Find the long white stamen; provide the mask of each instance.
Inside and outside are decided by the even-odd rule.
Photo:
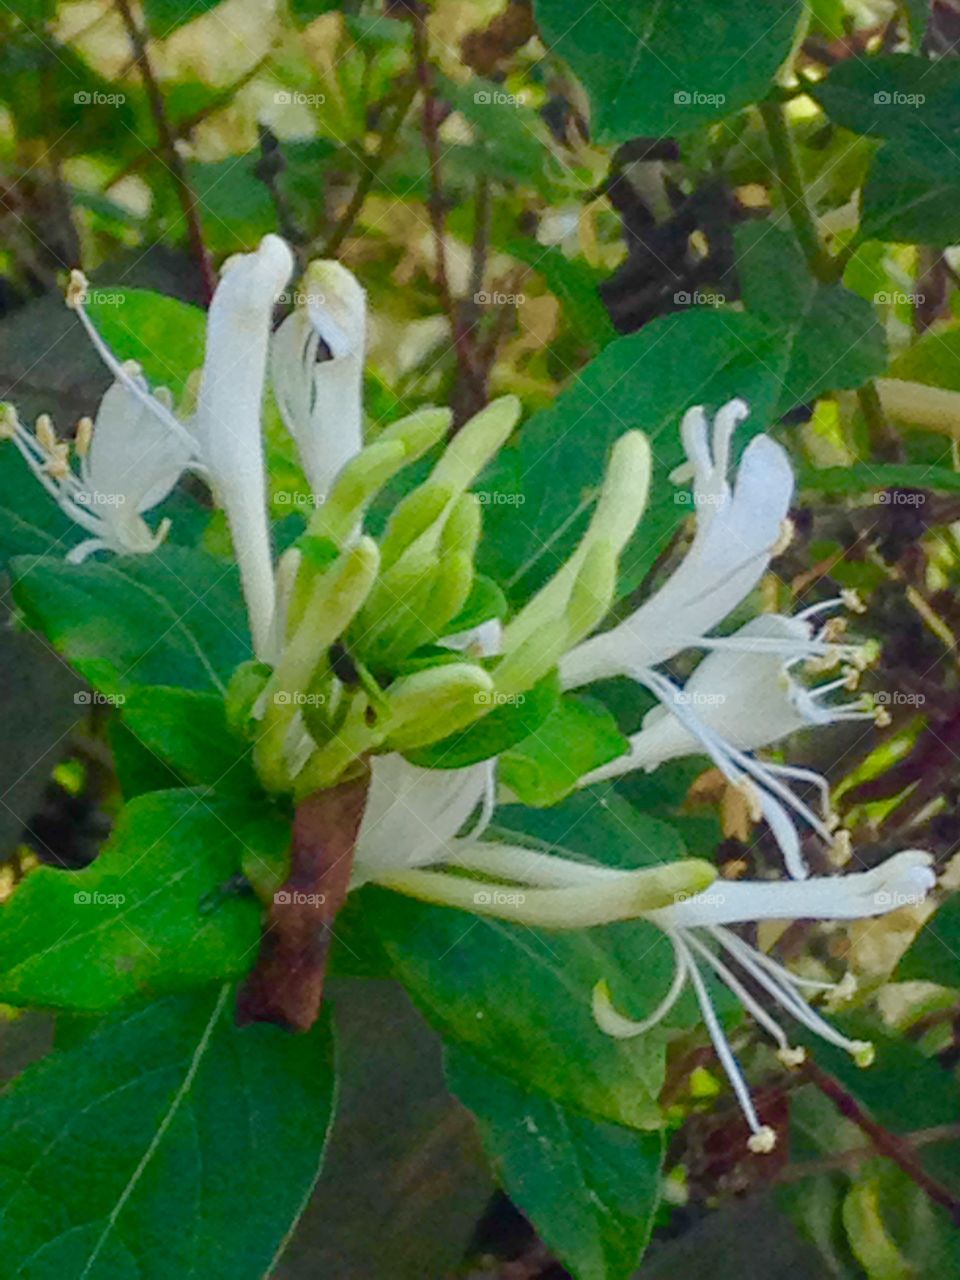
[[[766,969],[762,962],[762,953],[757,952],[737,936],[724,930],[723,943],[744,968],[775,999],[803,1025],[829,1043],[845,1050],[856,1058],[861,1057],[866,1047],[865,1042],[852,1040],[844,1036],[820,1016],[793,987],[780,981]]]
[[[131,375],[128,369],[113,353],[101,337],[86,312],[81,302],[74,309],[96,350],[107,367],[118,381],[129,391],[175,435],[190,447],[192,453],[196,453],[197,441],[170,410],[144,387],[139,379]]]
[[[809,979],[796,974],[764,952],[754,951],[752,956],[776,978],[794,986],[820,992],[832,992],[840,989],[841,983]],[[748,946],[739,937],[724,926],[710,926],[710,932],[726,947],[731,941],[736,945]]]
[[[688,976],[695,992],[705,1024],[722,1067],[730,1083],[742,1111],[752,1132],[756,1137],[768,1128],[762,1125],[756,1112],[750,1092],[739,1064],[727,1039],[712,1004],[705,984],[694,959],[684,941],[678,937],[677,942],[678,955],[683,958]]]
[[[724,983],[733,993],[758,1024],[765,1028],[780,1049],[787,1050],[791,1047],[783,1029],[767,1011],[756,1000],[728,966],[693,934],[685,934],[685,941],[700,954]]]

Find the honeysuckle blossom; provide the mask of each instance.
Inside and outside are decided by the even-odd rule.
[[[446,857],[451,871],[381,871],[372,877],[398,891],[426,900],[533,926],[578,927],[620,919],[642,919],[662,930],[674,948],[675,972],[667,993],[647,1018],[631,1020],[616,1009],[602,975],[594,991],[593,1012],[601,1031],[616,1038],[632,1038],[652,1031],[667,1017],[688,985],[693,989],[714,1048],[751,1130],[750,1150],[769,1153],[775,1141],[774,1131],[760,1122],[745,1079],[713,1005],[704,971],[721,981],[774,1042],[783,1065],[794,1067],[804,1061],[804,1050],[791,1045],[785,1029],[757,994],[758,990],[810,1033],[849,1052],[864,1067],[872,1061],[872,1045],[843,1036],[813,1008],[803,993],[835,990],[839,984],[815,982],[795,974],[772,957],[747,943],[729,926],[775,920],[859,920],[883,915],[902,906],[920,904],[936,882],[929,854],[915,849],[895,854],[873,870],[795,882],[715,881],[700,892],[678,893],[666,906],[637,908],[634,897],[637,873],[613,870],[518,846],[488,843],[469,837],[447,842]],[[464,878],[464,869],[484,874],[484,882]]]
[[[169,431],[124,382],[115,382],[103,396],[94,422],[83,418],[78,424],[72,450],[79,463],[74,467],[69,442],[57,438],[48,416],[40,416],[32,433],[20,423],[14,408],[6,405],[0,415],[0,437],[12,440],[31,471],[62,511],[90,536],[69,551],[67,559],[78,564],[96,550],[137,553],[153,551],[168,533],[169,521],[163,521],[152,531],[143,516],[169,494],[191,455],[190,443]],[[146,384],[132,372],[130,376],[146,395]]]
[[[732,489],[727,478],[732,433],[749,412],[743,401],[733,400],[715,415],[711,441],[706,416],[699,407],[686,414],[680,431],[692,469],[696,532],[689,552],[665,584],[628,618],[607,632],[587,640],[560,660],[564,686],[571,688],[614,674],[627,674],[648,687],[663,705],[649,714],[640,732],[631,737],[629,752],[584,778],[581,786],[695,752],[706,752],[732,783],[743,787],[756,814],[767,820],[781,848],[790,876],[806,876],[795,817],[828,842],[834,839],[824,781],[810,771],[759,762],[749,752],[775,742],[801,726],[874,715],[863,702],[834,705],[825,698],[841,686],[850,687],[853,666],[840,678],[810,690],[793,677],[793,669],[804,663],[858,662],[862,656],[856,646],[837,643],[835,619],[819,627],[815,618],[841,601],[818,605],[794,617],[774,614],[756,618],[728,637],[709,634],[757,587],[783,535],[794,484],[787,452],[763,434],[754,438],[745,450]],[[683,689],[657,667],[688,647],[708,652]],[[820,816],[794,794],[788,782],[811,782],[820,789],[824,811]]]
[[[319,261],[309,265],[297,296],[298,304],[274,334],[271,351],[272,381],[279,410],[287,428],[297,444],[301,461],[315,499],[325,499],[337,474],[363,447],[362,385],[366,335],[366,296],[355,276],[337,261]]]

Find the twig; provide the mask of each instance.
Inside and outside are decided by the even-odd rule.
[[[960,1226],[960,1197],[955,1196],[925,1170],[908,1142],[883,1127],[869,1113],[838,1081],[809,1059],[804,1068],[807,1078],[829,1098],[844,1117],[854,1123],[870,1140],[876,1152],[892,1160],[931,1200],[946,1210],[955,1226]]]
[[[777,1175],[778,1182],[793,1182],[837,1171],[849,1171],[865,1161],[877,1157],[877,1148],[872,1145],[864,1145],[816,1160],[808,1160],[785,1166]],[[944,1124],[900,1135],[900,1141],[914,1149],[946,1142],[954,1142],[960,1139],[960,1124]]]
[[[196,197],[187,177],[185,165],[176,147],[175,139],[167,117],[165,100],[149,59],[145,34],[135,19],[128,0],[115,0],[134,52],[136,61],[141,73],[164,158],[173,178],[187,227],[191,250],[200,271],[203,291],[207,302],[212,298],[216,282],[213,266],[203,238]]]
[[[416,78],[411,78],[397,100],[393,114],[381,133],[379,146],[376,154],[366,166],[346,208],[320,251],[320,256],[325,258],[334,256],[350,232],[375,181],[393,150],[400,130],[416,94],[418,85]]]
[[[429,194],[427,202],[434,242],[436,283],[442,307],[450,322],[460,379],[469,389],[475,385],[476,375],[469,343],[469,328],[464,325],[450,287],[447,259],[445,229],[445,205],[442,187],[439,129],[440,105],[433,91],[433,70],[429,60],[427,23],[421,7],[418,3],[412,10],[413,48],[417,81],[422,95],[421,129],[429,162]]]
[[[293,825],[290,874],[271,902],[256,966],[238,992],[237,1023],[270,1022],[293,1031],[309,1031],[320,1011],[333,923],[347,895],[358,833],[365,808],[370,776],[366,771],[361,777],[313,794],[298,806]]]
[[[822,247],[814,218],[806,200],[803,180],[786,119],[784,106],[780,102],[766,101],[760,104],[760,113],[766,130],[775,168],[775,173],[787,213],[799,244],[813,274],[822,280],[835,279],[835,268],[831,259]]]
[[[175,142],[190,136],[195,128],[224,107],[229,106],[239,91],[254,79],[269,61],[269,55],[265,55],[199,109],[176,121],[168,121],[170,133]],[[152,159],[158,159],[157,154],[152,148],[145,148],[126,163],[111,176],[105,185],[107,190],[125,178],[137,172]]]

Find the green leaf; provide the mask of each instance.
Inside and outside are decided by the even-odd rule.
[[[799,478],[799,488],[837,495],[857,494],[879,489],[925,489],[944,492],[960,492],[960,473],[947,468],[917,464],[864,464],[845,467],[831,467],[820,470],[801,470]]]
[[[696,1022],[696,1004],[685,996],[652,1034],[632,1040],[615,1040],[599,1032],[591,1013],[591,996],[597,981],[607,980],[617,1007],[633,1018],[651,1013],[668,988],[674,972],[672,946],[658,928],[641,920],[576,931],[531,929],[446,908],[423,905],[382,889],[365,889],[361,898],[364,916],[390,956],[394,972],[426,1015],[446,1037],[474,1053],[485,1064],[579,1111],[638,1129],[660,1128],[661,1119],[656,1100],[664,1076],[664,1033]],[[683,856],[683,847],[673,828],[634,813],[613,794],[583,792],[553,809],[535,811],[514,805],[498,813],[491,835],[543,852],[616,866],[649,866]]]
[[[142,686],[158,685],[224,692],[232,670],[250,655],[250,641],[236,567],[193,549],[166,547],[149,555],[119,557],[73,565],[47,558],[19,557],[12,562],[14,598],[27,617],[88,680],[109,695],[125,695]]]
[[[865,58],[853,58],[841,60],[824,80],[810,86],[811,93],[834,122],[860,134],[891,140],[936,172],[951,172],[960,177],[960,160],[955,147],[957,131],[960,127],[960,64],[947,58],[936,62],[910,54],[892,54]]]
[[[465,729],[425,748],[403,753],[410,762],[423,768],[456,769],[500,755],[503,751],[528,737],[546,718],[557,704],[560,694],[559,678],[553,671],[525,693],[517,695],[508,702],[498,706]]]
[[[960,176],[950,169],[935,171],[896,144],[884,144],[874,157],[861,196],[861,234],[867,238],[947,247],[960,240]]]
[[[812,277],[798,244],[790,234],[767,223],[755,222],[739,229],[736,236],[737,258],[743,301],[748,311],[784,335],[789,353],[778,410],[783,414],[796,404],[808,403],[827,390],[854,389],[885,370],[887,361],[884,332],[870,303],[840,284],[823,284]]]
[[[505,246],[505,250],[540,273],[551,291],[560,301],[568,320],[578,339],[593,352],[599,350],[617,338],[617,333],[597,290],[598,274],[582,260],[568,258],[560,248],[543,246],[531,240],[511,240]]]
[[[258,791],[258,782],[249,759],[249,746],[232,733],[227,724],[224,699],[216,694],[178,688],[151,687],[134,691],[121,705],[122,719],[144,748],[175,770],[183,781],[252,796]]]
[[[865,237],[946,245],[960,236],[960,159],[955,146],[960,124],[960,65],[948,58],[935,62],[909,53],[844,60],[821,82],[810,90],[833,121],[859,133],[887,140],[874,158],[862,194],[861,234]]]
[[[901,960],[896,976],[903,980],[925,980],[949,987],[960,987],[960,893],[955,893],[948,898],[923,927]]]
[[[253,815],[238,802],[202,799],[188,791],[154,792],[130,803],[121,814],[113,834],[94,864],[80,873],[44,866],[31,871],[0,910],[0,1001],[12,1004],[93,1011],[109,1009],[120,1001],[147,992],[164,992],[241,974],[253,963],[260,929],[260,909],[255,900],[225,890],[246,857],[262,852],[264,860],[290,837],[288,823],[262,810]]]
[[[152,37],[160,40],[164,39],[181,26],[199,17],[219,4],[221,0],[144,0],[144,9]]]
[[[506,180],[543,186],[552,158],[546,146],[544,126],[535,110],[524,105],[522,98],[507,92],[504,86],[474,75],[464,86],[444,76],[438,77],[438,89],[468,123],[474,136],[473,146],[484,170],[496,172],[499,181]]]
[[[106,343],[121,360],[137,360],[152,386],[166,385],[178,397],[182,395],[188,376],[203,364],[206,316],[202,309],[164,294],[144,289],[133,289],[97,284],[90,287],[87,306],[89,315]]]
[[[535,10],[543,35],[553,50],[568,61],[585,86],[591,100],[594,132],[601,141],[625,141],[642,134],[657,137],[686,133],[732,113],[765,95],[773,76],[789,54],[802,8],[795,0],[702,0],[695,6],[665,3],[661,0],[631,0],[586,9],[579,0],[536,0]]]
[[[499,771],[500,780],[511,789],[522,803],[541,807],[555,804],[574,789],[578,780],[594,769],[628,751],[630,743],[620,732],[613,716],[602,704],[591,699],[566,695],[555,706],[534,733],[506,751],[500,758]]]
[[[40,486],[13,445],[7,441],[0,444],[0,568],[4,567],[9,559],[16,556],[37,559],[45,555],[63,556],[86,535],[74,525]]]
[[[0,1101],[0,1248],[8,1274],[34,1280],[256,1280],[270,1272],[316,1181],[330,1123],[334,1091],[333,1040],[327,1017],[305,1037],[292,1037],[271,1026],[234,1027],[229,988],[167,999],[104,1020],[78,1042],[28,1069]]]
[[[500,587],[491,579],[483,575],[475,575],[469,596],[461,612],[451,620],[447,627],[448,634],[452,635],[475,628],[484,622],[505,617],[508,611],[506,599]]]
[[[608,345],[547,408],[527,419],[476,487],[523,495],[523,503],[491,505],[485,509],[484,536],[480,551],[481,567],[503,585],[512,604],[517,607],[539,588],[573,550],[586,526],[604,474],[611,446],[626,429],[641,428],[651,440],[654,468],[647,510],[636,534],[621,557],[621,591],[631,590],[642,579],[689,511],[667,476],[685,460],[678,428],[684,411],[699,403],[715,409],[736,395],[746,399],[752,410],[751,422],[737,434],[742,442],[772,421],[781,392],[780,372],[789,355],[786,338],[749,316],[723,310],[695,309],[683,314],[664,317]]]
[[[649,1238],[660,1197],[660,1173],[664,1152],[663,1133],[640,1133],[622,1126],[596,1121],[492,1071],[460,1049],[447,1056],[447,1074],[451,1089],[476,1116],[485,1147],[511,1200],[529,1217],[546,1244],[578,1280],[626,1280],[635,1273]]]

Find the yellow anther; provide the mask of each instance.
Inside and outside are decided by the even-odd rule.
[[[78,421],[75,432],[74,445],[77,455],[82,458],[87,456],[91,444],[93,428],[93,421],[88,415]]]
[[[852,1043],[851,1053],[857,1066],[863,1069],[867,1068],[873,1064],[876,1055],[874,1046],[871,1042],[865,1041],[856,1041]]]
[[[46,414],[40,414],[36,420],[35,425],[35,434],[38,442],[45,453],[51,454],[55,452],[58,442],[55,434],[50,416]]]
[[[70,308],[76,310],[83,306],[86,300],[89,287],[89,283],[83,272],[77,269],[73,269],[70,274],[65,296],[66,305]]]
[[[879,706],[874,708],[873,717],[876,727],[881,728],[891,725],[891,717],[889,711],[884,707]]]
[[[866,606],[855,589],[846,588],[840,591],[840,597],[845,607],[852,613],[861,614],[865,613],[867,610]]]
[[[7,402],[0,402],[0,439],[13,439],[20,426],[19,419],[15,406]]]
[[[831,858],[835,865],[844,865],[849,861],[852,855],[852,838],[848,829],[841,828],[834,832],[831,847]]]
[[[769,1154],[775,1149],[777,1140],[775,1131],[769,1126],[764,1125],[750,1136],[747,1143],[748,1148],[752,1154]]]
[[[786,1047],[778,1050],[776,1056],[783,1065],[789,1069],[793,1070],[797,1069],[805,1063],[807,1056],[806,1050],[802,1047]]]
[[[770,554],[771,558],[781,555],[790,545],[793,540],[795,533],[795,526],[792,520],[788,516],[781,521],[778,537],[770,550]]]

